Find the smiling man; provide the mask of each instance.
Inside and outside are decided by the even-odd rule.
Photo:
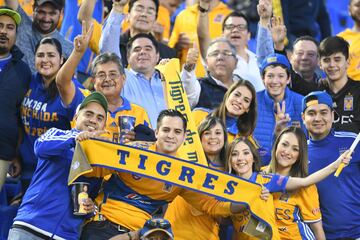
[[[334,120],[334,129],[340,131],[350,131],[356,133],[360,132],[360,82],[352,80],[347,76],[347,72],[349,65],[349,43],[342,38],[336,36],[334,37],[328,37],[321,42],[319,47],[320,63],[320,68],[326,73],[326,82],[321,83],[321,88],[327,91],[332,96],[334,103],[334,110],[338,113]]]
[[[249,30],[249,23],[248,19],[244,14],[237,12],[233,12],[228,15],[225,18],[222,25],[222,36],[228,40],[233,44],[236,49],[236,53],[237,63],[236,67],[232,73],[238,75],[242,78],[247,80],[251,82],[255,88],[256,91],[260,91],[264,89],[264,85],[261,78],[257,60],[256,54],[252,52],[248,49],[248,41],[250,40],[251,34]],[[205,58],[208,47],[211,40],[209,32],[209,25],[208,12],[200,12],[199,14],[197,31],[199,40],[200,47],[200,51],[203,58]],[[205,1],[200,1],[200,5],[205,8],[208,8]]]
[[[360,169],[360,150],[358,146],[352,155],[352,159],[350,163],[342,172],[338,178],[331,175],[326,178],[317,185],[319,196],[324,231],[326,235],[326,239],[332,240],[337,239],[360,239],[360,193],[359,179]],[[302,118],[309,134],[310,138],[308,142],[309,170],[309,174],[313,173],[333,162],[339,155],[350,147],[356,136],[357,135],[349,132],[335,132],[332,128],[334,117],[333,101],[330,95],[325,92],[316,91],[305,96],[302,102],[302,110],[303,108]]]
[[[189,103],[192,106],[213,109],[220,105],[227,90],[235,81],[240,79],[238,75],[233,75],[233,72],[236,67],[238,60],[236,56],[236,48],[225,38],[217,38],[212,41],[207,49],[206,60],[205,58],[208,74],[208,76],[197,80],[194,71],[194,64],[189,64],[186,62],[183,68],[183,73],[186,73],[182,76],[185,89],[189,97],[191,91],[193,101]]]
[[[290,90],[286,85],[290,82],[291,74],[290,76],[291,67],[289,61],[284,55],[278,54],[269,54],[263,62],[260,68],[264,84],[266,89],[257,93],[258,108],[257,110],[259,114],[258,117],[256,127],[254,131],[254,135],[259,144],[261,149],[260,153],[263,165],[267,165],[271,158],[271,152],[275,131],[279,126],[294,125],[300,127],[302,126],[301,115],[301,106],[302,96]]]
[[[174,200],[175,197],[179,195],[198,210],[206,213],[212,216],[224,217],[238,213],[245,208],[243,205],[223,201],[219,201],[212,197],[167,183],[144,177],[126,172],[115,172],[103,185],[104,190],[96,199],[96,203],[100,208],[99,212],[92,221],[86,224],[82,233],[81,239],[90,239],[95,240],[108,239],[119,234],[130,233],[130,239],[136,239],[137,232],[132,232],[140,229],[148,219],[150,219],[155,212],[164,205]],[[172,109],[162,110],[157,118],[156,139],[155,144],[151,145],[148,150],[174,157],[179,157],[177,152],[180,146],[184,143],[186,136],[187,121],[181,113]],[[193,174],[183,169],[182,174],[186,176]],[[136,161],[137,159],[130,156],[126,155],[131,160]],[[171,169],[167,167],[158,169]],[[190,179],[184,177],[184,181]]]
[[[73,207],[71,193],[71,188],[68,187],[67,181],[76,143],[76,141],[81,141],[98,136],[103,133],[106,121],[106,114],[108,105],[104,95],[98,92],[93,92],[83,100],[79,106],[74,118],[75,120],[75,128],[68,130],[64,130],[52,128],[35,141],[34,148],[35,154],[38,160],[38,164],[30,185],[24,196],[14,221],[12,228],[9,233],[9,239],[17,240],[24,239],[66,239],[73,240],[78,239],[80,226],[85,218],[73,215]],[[84,208],[87,213],[91,213],[95,210],[94,205],[91,199],[87,198],[84,204]]]
[[[64,0],[35,0],[33,7],[33,16],[31,19],[24,11],[17,0],[5,0],[7,6],[18,12],[22,18],[22,22],[19,26],[17,39],[16,43],[25,55],[24,59],[28,64],[32,72],[36,72],[34,61],[35,47],[40,40],[45,37],[53,37],[60,41],[64,57],[68,58],[71,53],[73,47],[72,43],[63,37],[56,28],[59,22],[60,16],[63,10],[64,4]]]
[[[127,47],[127,56],[130,68],[129,70],[125,68],[126,80],[122,93],[122,95],[130,101],[141,106],[147,111],[152,128],[156,128],[156,121],[157,117],[162,110],[166,109],[166,105],[161,77],[159,72],[154,69],[159,59],[159,52],[158,43],[154,37],[150,34],[143,33],[139,33],[129,40]]]
[[[150,124],[148,116],[145,110],[138,105],[132,103],[124,97],[119,96],[122,90],[126,81],[125,71],[121,63],[121,59],[114,53],[105,53],[96,57],[92,63],[91,71],[95,90],[104,94],[108,102],[108,110],[106,128],[111,134],[112,141],[119,142],[119,134],[120,120],[121,116],[128,116],[134,128],[135,127],[140,124],[147,126],[151,125]],[[128,140],[133,140],[137,137],[129,133],[124,137]]]
[[[99,35],[96,35],[92,38],[99,40],[100,38],[100,52],[113,52],[120,56],[124,67],[128,67],[127,50],[127,45],[130,39],[140,33],[151,34],[154,29],[159,10],[159,0],[130,0],[128,4],[129,8],[129,12],[126,17],[124,13],[124,8],[128,0],[120,0],[118,1],[113,1],[113,8],[103,26],[101,33],[101,40]],[[92,12],[88,11],[89,7],[94,6],[96,1],[92,0],[84,0],[80,8],[78,17],[79,21],[84,20],[90,24],[92,17]],[[168,46],[157,40],[157,44],[160,58],[172,58],[176,57],[176,51]],[[129,29],[122,34],[121,23],[125,20],[125,16],[129,23]]]

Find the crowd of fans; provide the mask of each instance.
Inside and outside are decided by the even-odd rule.
[[[76,142],[99,137],[117,143],[130,144],[136,141],[152,142],[149,150],[175,157],[186,137],[187,119],[179,112],[168,108],[164,76],[156,67],[165,64],[172,58],[178,58],[180,65],[179,75],[189,103],[209,168],[234,175],[247,181],[265,185],[259,197],[265,202],[270,196],[274,199],[274,213],[273,239],[360,239],[360,147],[348,152],[360,129],[360,0],[349,0],[348,8],[355,25],[335,35],[331,31],[331,24],[325,0],[303,0],[299,1],[261,0],[255,1],[183,0],[0,0],[0,56],[0,221],[0,239],[193,239],[256,239],[244,230],[246,224],[238,219],[249,213],[244,205],[227,202],[151,179],[120,172],[82,180],[91,182],[89,196],[81,205],[87,216],[74,216],[67,180]],[[120,118],[125,115],[133,127],[120,137]],[[333,176],[333,172],[342,164],[346,165],[339,177]],[[127,199],[133,193],[137,198]]]

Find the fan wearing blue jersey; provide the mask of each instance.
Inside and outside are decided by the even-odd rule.
[[[76,123],[74,128],[70,130],[64,130],[56,128],[52,128],[35,141],[34,149],[38,164],[32,180],[28,190],[25,194],[21,205],[18,211],[8,238],[13,240],[32,239],[60,239],[75,240],[79,238],[79,228],[85,217],[73,215],[73,210],[71,194],[71,187],[68,186],[67,181],[76,143],[76,141],[81,141],[98,136],[103,133],[106,121],[107,105],[106,98],[100,92],[94,92],[86,97],[79,107],[79,109],[74,118]],[[94,212],[94,205],[91,199],[87,198],[84,202],[84,210],[88,213]]]
[[[323,223],[326,239],[330,240],[335,239],[356,239],[360,238],[360,186],[359,178],[360,172],[360,148],[356,147],[352,155],[352,159],[350,163],[342,172],[339,177],[329,176],[317,185],[318,190]],[[316,91],[311,93],[304,97],[302,104],[303,112],[302,117],[309,134],[310,138],[308,142],[309,164],[309,172],[310,174],[333,162],[341,153],[350,148],[351,144],[356,139],[356,134],[348,132],[337,132],[332,129],[334,118],[333,100],[330,95],[325,92]]]
[[[76,108],[84,98],[84,93],[79,83],[72,79],[76,68],[87,47],[89,39],[93,29],[88,30],[84,29],[82,35],[79,35],[74,41],[74,49],[69,58],[65,63],[62,54],[62,50],[60,42],[54,38],[43,38],[36,47],[35,62],[37,71],[32,78],[29,89],[25,96],[21,106],[21,116],[25,131],[23,141],[20,147],[20,151],[23,161],[22,181],[23,185],[23,191],[25,191],[29,185],[37,164],[37,159],[34,153],[34,141],[49,129],[53,127],[65,130],[71,129],[70,122],[73,118]]]

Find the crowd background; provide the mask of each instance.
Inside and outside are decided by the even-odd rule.
[[[233,0],[159,0],[159,6],[153,7],[153,1],[73,0],[55,0],[51,1],[35,0],[20,0],[10,1],[0,0],[0,6],[7,6],[17,11],[21,17],[21,23],[16,24],[16,47],[11,48],[11,58],[24,61],[20,65],[11,66],[11,71],[5,68],[10,59],[0,58],[0,69],[17,73],[22,83],[13,87],[21,98],[16,105],[17,119],[11,127],[21,131],[20,145],[12,144],[16,155],[9,157],[0,152],[0,162],[12,162],[0,195],[0,239],[6,239],[24,194],[29,186],[37,165],[37,159],[33,150],[35,141],[51,127],[69,129],[77,107],[89,92],[95,90],[103,93],[109,103],[106,127],[112,134],[111,139],[118,141],[119,137],[117,119],[122,115],[132,115],[138,131],[128,133],[127,141],[139,140],[141,131],[156,129],[158,114],[166,108],[160,75],[154,68],[162,59],[179,57],[181,65],[181,76],[197,127],[210,114],[215,124],[226,136],[221,147],[239,137],[246,137],[257,150],[263,166],[271,164],[275,138],[288,125],[300,127],[309,138],[308,128],[303,121],[304,107],[303,97],[316,90],[327,91],[335,103],[329,107],[336,111],[333,128],[338,131],[346,131],[358,134],[360,130],[360,50],[360,0],[304,0],[300,1],[280,0],[239,1]],[[210,166],[225,171],[224,149],[211,160],[211,148],[208,153],[203,145]],[[9,119],[3,118],[0,122],[1,135],[0,144],[4,144],[8,135],[14,138],[9,128]],[[0,76],[0,92],[7,92],[0,99],[6,99],[13,90],[5,86],[5,81],[12,81],[13,76],[7,73]],[[221,239],[231,239],[231,229],[219,227]],[[271,77],[282,79],[280,90],[274,89]],[[138,56],[144,52],[149,53],[149,64],[142,63]],[[7,40],[8,35],[0,23],[0,42]],[[115,90],[110,90],[112,83],[105,84],[109,79],[114,81]],[[339,61],[339,77],[334,63]],[[57,121],[46,120],[46,114]],[[360,232],[360,226],[354,225],[355,230]],[[241,106],[234,106],[236,101],[241,102]],[[311,227],[314,234],[319,230]],[[4,170],[9,165],[0,165]],[[108,66],[114,70],[106,72]],[[23,55],[18,55],[19,48]],[[213,222],[213,218],[205,220]],[[360,200],[355,203],[358,207]]]

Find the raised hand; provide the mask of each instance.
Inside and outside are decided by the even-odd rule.
[[[186,61],[184,65],[184,69],[189,72],[193,71],[195,69],[198,57],[199,57],[199,50],[198,50],[196,42],[194,42],[193,47],[188,50]]]
[[[186,49],[190,48],[192,43],[193,43],[190,37],[190,36],[185,33],[180,33],[179,36],[178,41],[176,45],[176,49],[180,50],[185,49]]]
[[[82,141],[87,140],[91,138],[96,138],[103,139],[103,138],[99,136],[108,132],[104,130],[99,130],[95,131],[84,131],[79,133],[75,139],[77,141]]]
[[[123,13],[123,9],[124,7],[128,2],[128,0],[113,0],[112,9],[117,12],[122,13]]]
[[[275,45],[275,49],[278,50],[283,50],[284,46],[284,42],[286,37],[287,31],[286,27],[283,23],[283,21],[281,17],[272,17],[271,20],[271,28],[270,28],[272,36],[273,41]]]
[[[291,120],[289,114],[286,113],[286,105],[285,100],[283,100],[281,105],[281,107],[279,102],[276,103],[276,112],[275,117],[276,123],[274,131],[276,135],[277,136],[287,125],[290,120]]]
[[[208,1],[200,0],[199,3],[199,5],[202,9],[209,10],[210,6],[210,2],[212,1]]]
[[[164,26],[157,22],[155,22],[153,26],[152,31],[158,41],[162,41],[164,29]]]
[[[268,27],[269,22],[272,15],[272,0],[259,0],[259,2],[257,6],[257,11],[260,18],[260,24],[265,27]]]
[[[83,53],[85,52],[87,48],[93,32],[93,25],[92,23],[88,29],[85,21],[82,21],[82,31],[81,35],[76,36],[74,40],[74,47],[75,51],[79,53]]]
[[[349,161],[353,158],[351,156],[352,152],[349,150],[347,150],[341,154],[335,162],[336,162],[334,167],[336,168],[334,169],[337,169],[341,163],[345,165],[346,166],[351,162]]]

